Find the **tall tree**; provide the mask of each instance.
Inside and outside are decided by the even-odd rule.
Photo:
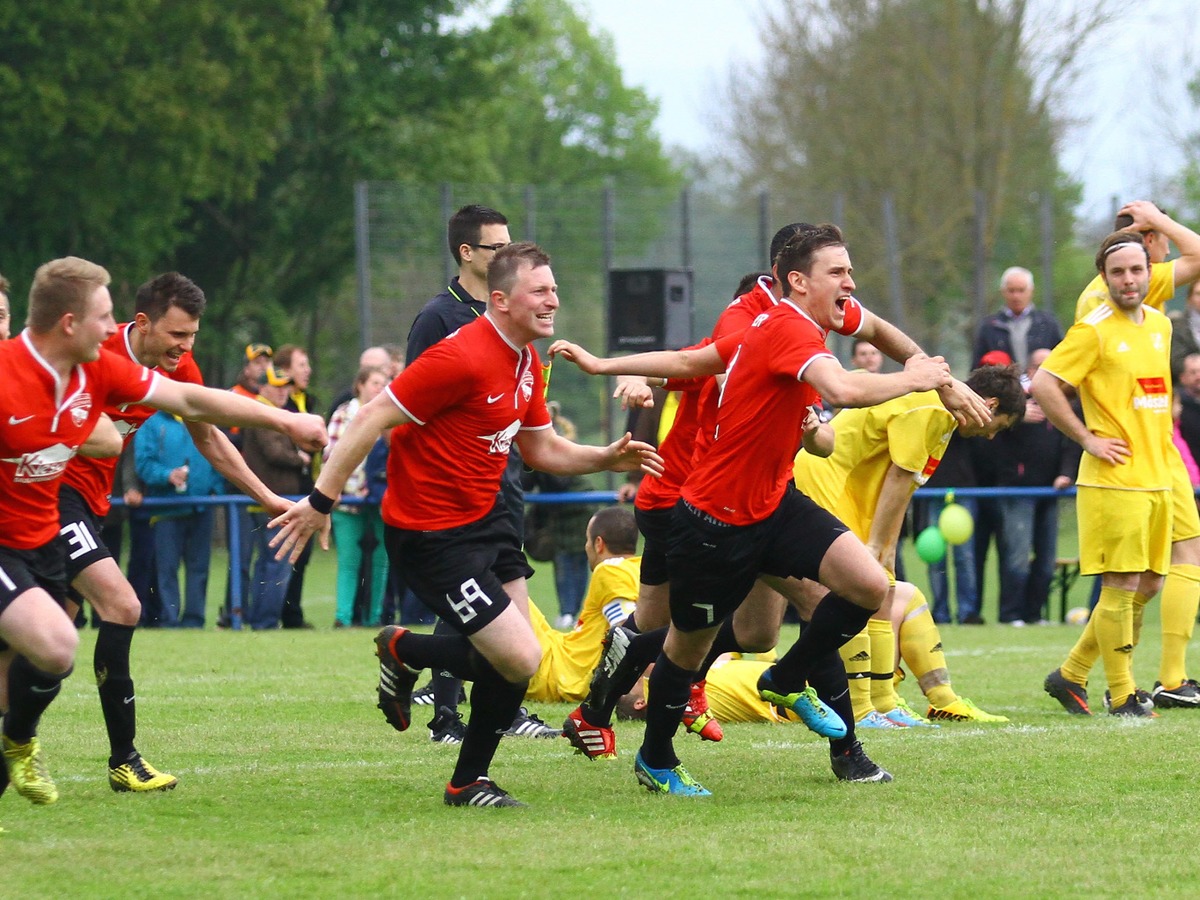
[[[0,3],[0,202],[0,264],[15,281],[28,280],[35,266],[49,258],[71,253],[89,256],[111,268],[115,278],[135,284],[181,239],[187,202],[211,199],[234,202],[253,193],[260,165],[274,155],[298,92],[318,79],[316,61],[327,36],[320,0],[278,0],[267,9],[249,0],[191,0],[187,4],[154,0],[113,0],[104,4],[63,0],[39,4]]]
[[[1109,17],[1102,4],[1082,18],[1064,19],[1057,47],[1034,46],[1035,29],[1025,0],[803,0],[778,6],[763,27],[762,75],[735,77],[728,94],[735,114],[728,132],[745,185],[770,187],[784,217],[832,218],[839,211],[852,243],[860,288],[886,314],[888,296],[903,295],[913,332],[927,336],[950,323],[973,327],[962,315],[974,290],[973,259],[978,238],[992,274],[1009,264],[1040,268],[1038,200],[1050,197],[1055,233],[1068,234],[1078,189],[1059,172],[1054,147],[1063,127],[1054,115],[1056,92],[1072,72],[1089,35]],[[900,279],[890,278],[885,233],[889,224],[882,208],[884,196],[892,197]]]

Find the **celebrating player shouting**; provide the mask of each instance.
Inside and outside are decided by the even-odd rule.
[[[799,711],[810,664],[859,631],[887,594],[887,576],[863,545],[844,525],[791,486],[792,460],[801,446],[805,413],[822,396],[840,408],[872,405],[915,390],[930,390],[951,384],[949,369],[941,358],[912,356],[901,374],[847,373],[824,345],[827,332],[842,325],[854,286],[849,256],[839,229],[829,224],[798,233],[782,250],[775,268],[785,286],[783,302],[749,327],[726,372],[716,424],[696,458],[675,509],[669,549],[671,627],[651,679],[645,739],[634,763],[638,780],[652,791],[692,795],[708,794],[681,766],[672,745],[694,678],[722,622],[737,608],[760,574],[816,579],[831,589],[798,642],[760,684],[765,698]],[[627,373],[663,377],[687,377],[722,372],[721,354],[714,345],[695,351],[651,353],[610,361],[597,360],[573,345],[560,342],[550,347],[595,374]]]

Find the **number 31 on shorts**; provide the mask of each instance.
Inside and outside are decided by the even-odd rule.
[[[477,615],[477,611],[472,604],[480,601],[490,607],[494,601],[485,593],[476,580],[471,578],[460,585],[460,600],[447,593],[447,601],[463,624],[467,623]]]

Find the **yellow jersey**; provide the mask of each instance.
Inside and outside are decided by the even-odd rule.
[[[835,448],[831,457],[821,458],[802,451],[795,458],[794,475],[797,487],[817,503],[837,516],[863,541],[867,540],[884,479],[892,464],[912,473],[915,487],[923,485],[936,469],[957,426],[955,419],[944,407],[934,391],[909,394],[871,407],[843,410],[830,421],[835,433]]]
[[[579,702],[587,695],[592,673],[600,658],[602,641],[609,628],[624,621],[635,607],[639,586],[641,556],[609,558],[599,563],[592,573],[576,627],[570,632],[560,632],[552,628],[535,604],[530,603],[531,624],[542,651],[541,662],[527,689],[526,696],[530,700],[546,702]]]
[[[1124,439],[1132,454],[1124,465],[1112,465],[1084,452],[1076,484],[1087,486],[1131,490],[1170,490],[1172,482],[1169,449],[1172,445],[1171,382],[1169,359],[1171,324],[1167,316],[1153,308],[1144,308],[1144,319],[1140,325],[1107,300],[1071,327],[1041,367],[1078,390],[1088,431],[1101,437]]]
[[[776,707],[762,699],[758,693],[757,682],[763,673],[773,663],[730,657],[722,654],[711,666],[707,676],[706,691],[711,711],[718,721],[723,723],[746,722],[779,722],[799,721],[789,709],[785,717]]]
[[[1165,304],[1173,297],[1176,287],[1174,280],[1174,260],[1152,264],[1149,289],[1143,304],[1159,311],[1164,311]],[[1110,298],[1109,290],[1100,274],[1097,274],[1079,296],[1075,312],[1076,323]]]

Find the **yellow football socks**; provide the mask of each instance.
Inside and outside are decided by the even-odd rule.
[[[1164,583],[1161,606],[1162,649],[1158,681],[1165,687],[1175,688],[1187,680],[1186,659],[1187,647],[1192,635],[1200,602],[1200,566],[1185,564],[1172,564]]]
[[[926,598],[918,588],[907,604],[899,633],[901,658],[916,678],[921,689],[932,706],[943,708],[960,699],[951,686],[939,629],[930,612]]]
[[[873,710],[871,699],[871,643],[866,630],[865,628],[839,649],[847,672],[851,701],[855,720],[859,721]]]
[[[1095,638],[1104,662],[1106,677],[1114,710],[1122,705],[1135,688],[1132,671],[1134,591],[1125,590],[1104,586],[1101,590],[1098,602],[1091,619],[1095,624]]]

